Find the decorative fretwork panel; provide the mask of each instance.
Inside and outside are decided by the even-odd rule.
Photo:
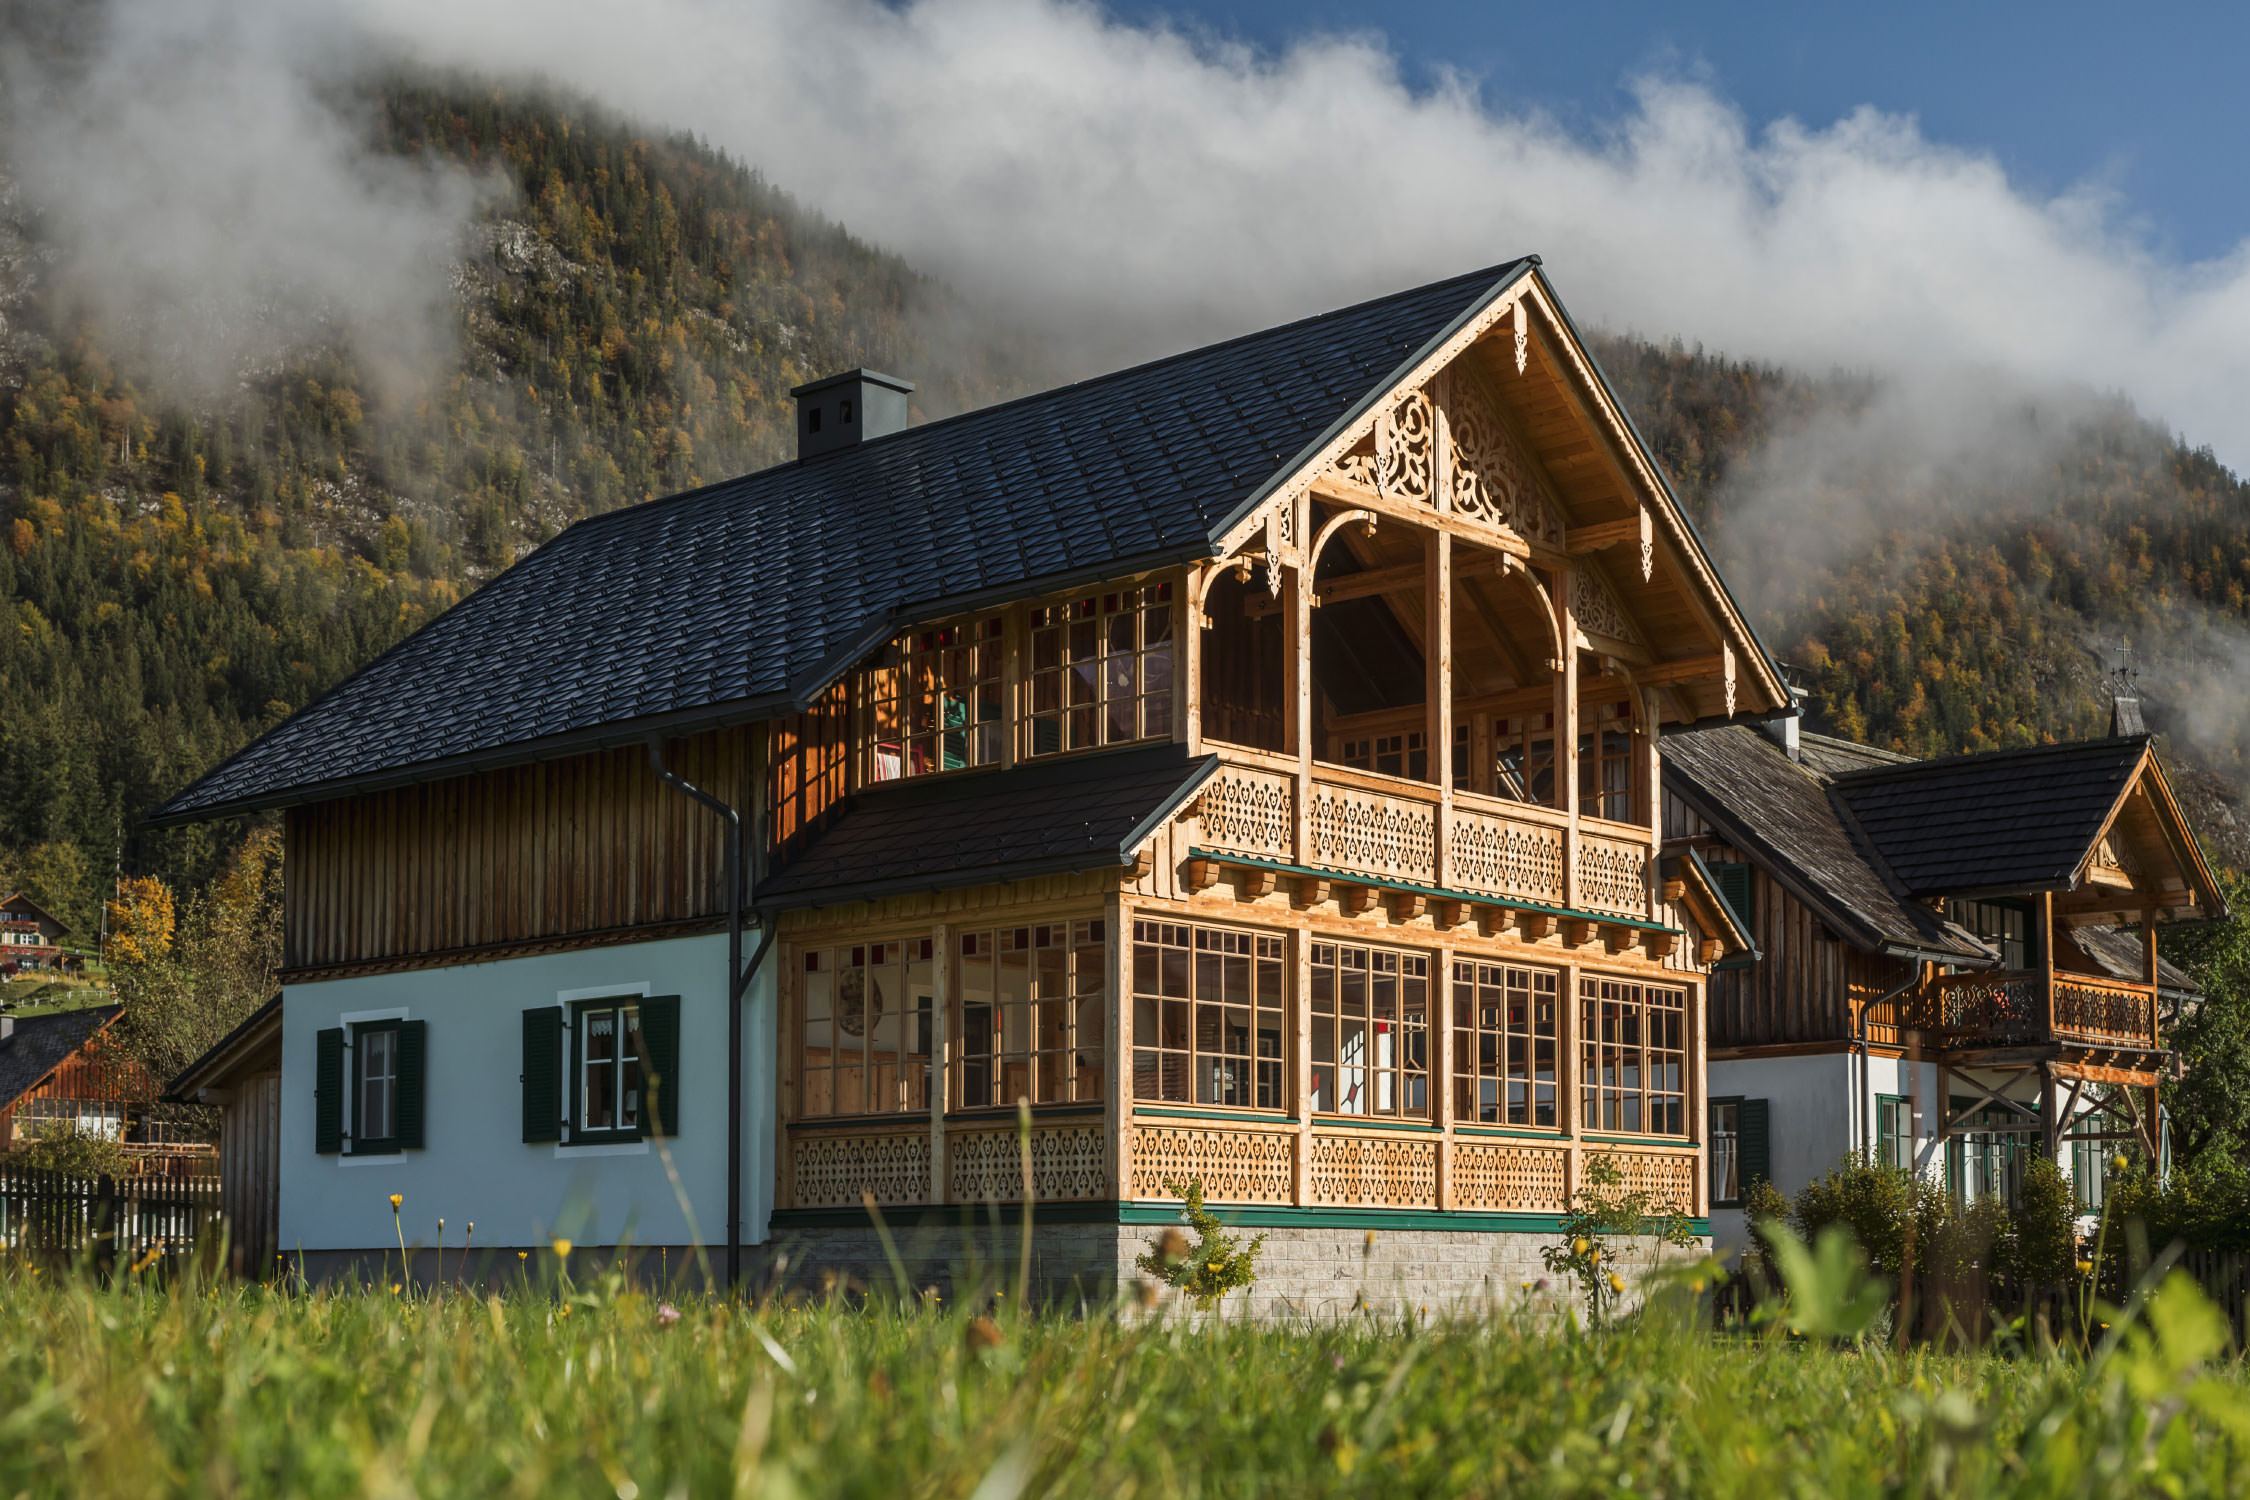
[[[1316,1133],[1312,1138],[1309,1168],[1311,1203],[1318,1205],[1355,1205],[1435,1208],[1437,1147],[1434,1138],[1400,1135],[1366,1136]]]
[[[1034,1202],[1104,1198],[1111,1196],[1103,1128],[1099,1123],[1034,1127],[1029,1138]],[[947,1140],[948,1179],[953,1202],[1021,1201],[1023,1176],[1022,1145],[1014,1128],[949,1133]]]
[[[1562,830],[1466,810],[1457,810],[1452,818],[1448,884],[1453,888],[1478,893],[1517,897],[1559,905],[1564,897]]]
[[[1621,1151],[1613,1155],[1627,1192],[1644,1192],[1650,1195],[1656,1206],[1682,1213],[1692,1213],[1699,1160],[1695,1155]]]
[[[1312,862],[1329,868],[1405,882],[1426,884],[1434,880],[1435,809],[1430,805],[1337,786],[1315,784],[1309,822]]]
[[[2141,1046],[2154,1047],[2153,999],[2149,991],[2078,981],[2058,975],[2054,993],[2054,1029],[2060,1035],[2118,1041]]]
[[[1560,1147],[1507,1145],[1459,1140],[1452,1151],[1452,1206],[1459,1209],[1531,1212],[1562,1212],[1566,1207],[1566,1151]]]
[[[2098,844],[2093,862],[2096,866],[2114,870],[2122,874],[2137,887],[2142,883],[2142,873],[2138,862],[2120,840],[2112,833],[2103,837]]]
[[[863,1192],[871,1194],[878,1204],[916,1204],[930,1201],[930,1135],[927,1127],[915,1132],[858,1133],[799,1137],[792,1142],[792,1184],[794,1205],[801,1208],[860,1207]]]
[[[1370,439],[1337,461],[1335,468],[1341,477],[1373,489],[1388,498],[1429,502],[1433,493],[1435,416],[1431,401],[1423,391],[1413,391],[1403,397],[1379,417]]]
[[[1649,898],[1646,881],[1649,853],[1647,846],[1582,834],[1577,852],[1579,905],[1587,910],[1646,919],[1649,911]]]
[[[1607,581],[1590,560],[1581,560],[1573,574],[1572,610],[1578,628],[1590,636],[1601,636],[1629,642],[1640,642],[1640,634],[1622,608]]]
[[[2040,981],[2027,975],[1964,974],[1940,977],[1934,984],[1926,1010],[1925,1027],[1937,1031],[1939,1042],[2027,1042],[2041,1040]]]
[[[1293,1201],[1294,1176],[1293,1133],[1212,1128],[1135,1125],[1132,1130],[1131,1187],[1135,1199],[1178,1199],[1164,1184],[1201,1180],[1207,1202],[1288,1204]]]
[[[1451,447],[1452,507],[1456,512],[1560,548],[1564,532],[1550,497],[1500,417],[1465,378],[1450,376],[1445,401],[1447,434]]]
[[[1294,859],[1294,781],[1286,775],[1229,765],[1217,771],[1200,795],[1201,847],[1216,853],[1234,853],[1284,862]]]

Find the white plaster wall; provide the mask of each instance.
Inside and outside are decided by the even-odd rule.
[[[670,994],[681,996],[681,1118],[670,1156],[704,1244],[721,1244],[725,1227],[726,1017],[723,999],[727,938],[723,934],[285,987],[279,1249],[375,1249],[396,1243],[388,1195],[401,1194],[407,1243],[435,1244],[440,1216],[455,1247],[472,1220],[480,1247],[531,1246],[560,1234],[584,1245],[685,1245],[694,1236],[653,1144],[575,1147],[521,1142],[521,1012],[592,992]],[[315,1036],[359,1013],[388,1011],[428,1022],[424,1149],[382,1159],[318,1155],[314,1150]],[[776,1070],[773,953],[769,953],[745,998],[743,1231],[745,1244],[765,1239],[772,1202]],[[745,956],[756,949],[754,932],[746,935]]]

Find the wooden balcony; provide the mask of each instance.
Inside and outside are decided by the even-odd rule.
[[[1409,886],[1648,922],[1651,916],[1650,863],[1655,849],[1649,828],[1574,816],[1565,811],[1320,763],[1307,780],[1292,759],[1214,744],[1225,761],[1201,794],[1201,851]],[[1307,788],[1302,818],[1298,806],[1300,784]]]
[[[1905,1007],[1905,1022],[1921,1032],[1923,1045],[1945,1050],[2061,1043],[2075,1046],[2152,1051],[2160,1049],[2154,988],[2080,973],[2056,972],[2051,978],[2040,971],[1957,973],[1936,977],[1919,997]],[[1870,1013],[1870,1040],[1879,1018]]]

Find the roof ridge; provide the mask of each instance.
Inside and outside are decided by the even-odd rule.
[[[1836,774],[1833,779],[1839,785],[1857,786],[1910,776],[1926,770],[1955,768],[1970,763],[1996,764],[2011,759],[2027,759],[2110,746],[2146,747],[2152,735],[2120,737],[2095,737],[2030,746],[2005,747],[1986,751],[1962,752],[1931,759],[1911,759],[1900,764],[1868,767]]]
[[[1462,273],[1200,345],[908,427],[807,459],[793,458],[706,484],[578,519],[556,537],[627,514],[641,514],[659,506],[705,497],[714,491],[786,470],[871,451],[976,419],[991,418],[1015,408],[1156,371],[1164,366],[1208,355],[1417,296],[1448,285],[1496,281],[1535,258],[1525,254],[1475,271]]]

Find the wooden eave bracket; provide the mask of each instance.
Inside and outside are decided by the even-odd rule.
[[[1245,868],[1241,874],[1239,890],[1245,899],[1258,899],[1268,895],[1276,888],[1277,878],[1275,871],[1253,868]]]
[[[1560,919],[1559,926],[1563,944],[1571,949],[1585,946],[1593,938],[1597,923],[1588,919],[1567,917]]]
[[[1360,884],[1338,883],[1334,887],[1336,900],[1340,911],[1346,916],[1357,916],[1373,909],[1380,894],[1378,888]]]
[[[1305,875],[1297,877],[1295,891],[1296,905],[1301,908],[1311,908],[1324,904],[1330,897],[1332,886],[1331,880],[1320,876]]]
[[[1393,893],[1391,900],[1393,920],[1400,922],[1412,921],[1423,914],[1428,904],[1426,898],[1418,894],[1408,893]]]
[[[1218,861],[1205,858],[1194,858],[1187,862],[1187,883],[1190,890],[1198,892],[1210,889],[1219,882],[1222,867]]]

